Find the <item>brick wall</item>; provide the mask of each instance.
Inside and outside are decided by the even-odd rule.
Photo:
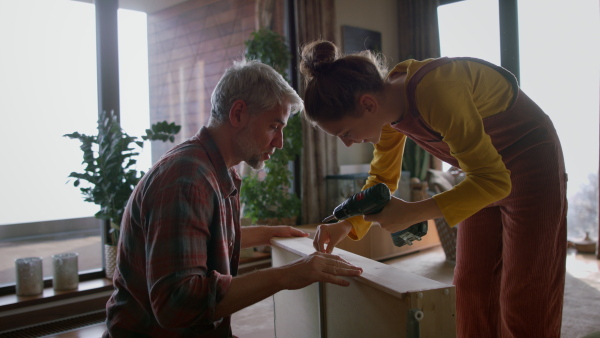
[[[234,61],[242,58],[244,51],[244,42],[256,28],[255,0],[189,0],[179,5],[148,15],[149,80],[150,110],[151,123],[164,120],[182,125],[182,129],[175,143],[179,143],[195,134],[201,127],[207,123],[210,115],[210,95],[224,71]],[[153,163],[174,145],[170,143],[155,142],[152,146]],[[281,32],[283,25],[283,1],[277,1],[277,8],[274,17],[274,29]]]

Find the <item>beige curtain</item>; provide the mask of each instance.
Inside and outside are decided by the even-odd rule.
[[[337,160],[337,140],[303,120],[303,149],[301,166],[302,180],[302,188],[301,192],[302,202],[302,224],[309,224],[320,223],[323,218],[332,212],[326,209],[326,188],[325,175],[334,174],[339,172]],[[335,15],[334,0],[296,0],[297,9],[298,43],[300,47],[307,43],[317,39],[335,40]],[[301,84],[300,91],[303,97],[303,93]]]

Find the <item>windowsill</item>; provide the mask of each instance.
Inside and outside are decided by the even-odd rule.
[[[7,330],[12,330],[35,324],[76,316],[87,313],[102,311],[105,307],[108,299],[113,290],[112,281],[106,278],[99,278],[80,282],[78,289],[67,291],[56,291],[51,287],[45,288],[42,294],[37,296],[18,296],[15,294],[9,294],[0,296],[0,328]]]
[[[49,303],[57,301],[61,301],[113,290],[112,280],[105,278],[98,278],[80,282],[78,288],[74,290],[62,291],[55,291],[51,286],[44,288],[42,295],[30,296],[18,296],[15,294],[10,294],[0,295],[0,316],[2,316],[2,312],[25,307]],[[255,252],[252,257],[245,257],[240,259],[240,268],[243,270],[250,270],[258,267],[254,265],[270,265],[270,253]]]
[[[108,299],[113,290],[112,280],[102,277],[79,282],[77,290],[63,291],[55,291],[52,286],[46,287],[41,295],[35,296],[18,296],[13,293],[0,295],[0,324],[1,330],[13,330],[33,325],[67,318],[104,310]],[[255,252],[252,256],[240,259],[239,274],[271,266],[270,253]]]
[[[4,311],[11,310],[15,308],[19,308],[25,306],[37,305],[59,300],[63,300],[105,291],[112,290],[112,281],[106,278],[101,278],[92,280],[80,282],[78,288],[74,290],[62,291],[56,291],[51,287],[44,289],[42,295],[32,296],[18,296],[15,294],[0,296],[0,313]]]

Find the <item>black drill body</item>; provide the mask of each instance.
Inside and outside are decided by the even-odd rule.
[[[379,183],[350,197],[334,209],[333,214],[322,221],[327,222],[333,220],[344,220],[353,216],[379,213],[391,199],[391,194],[389,189],[384,183]],[[411,245],[413,240],[421,240],[421,237],[427,234],[427,220],[419,223],[415,224],[404,230],[396,232],[391,234],[393,241],[396,246],[400,247],[406,244]]]

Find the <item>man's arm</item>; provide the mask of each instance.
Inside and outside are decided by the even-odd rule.
[[[242,226],[241,248],[248,248],[257,246],[270,245],[270,240],[274,237],[307,237],[309,234],[295,228],[288,226]]]
[[[222,300],[217,303],[215,310],[215,319],[225,317],[262,300],[282,290],[288,289],[293,290],[305,287],[315,282],[326,282],[343,286],[349,286],[349,282],[337,276],[344,276],[353,277],[358,276],[362,273],[362,269],[349,263],[338,256],[321,253],[314,253],[281,267],[259,270],[233,278],[229,288]]]

